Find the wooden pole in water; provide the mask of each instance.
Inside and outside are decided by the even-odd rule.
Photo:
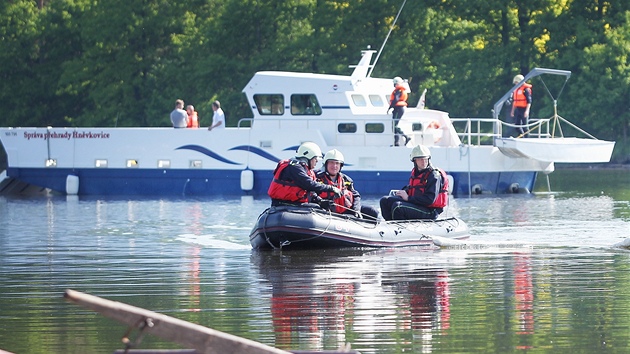
[[[251,354],[284,354],[291,353],[258,342],[229,334],[151,311],[122,303],[108,300],[95,296],[68,289],[64,295],[67,300],[100,313],[105,316],[134,327],[145,333],[153,334],[167,340],[195,349],[198,353],[215,354],[246,353]]]

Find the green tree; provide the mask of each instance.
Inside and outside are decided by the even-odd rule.
[[[178,47],[172,44],[172,38],[183,31],[187,24],[184,10],[186,3],[165,1],[135,1],[113,0],[105,2],[92,2],[80,18],[75,19],[81,28],[81,38],[82,48],[81,55],[65,62],[63,66],[63,75],[59,82],[63,92],[86,97],[86,108],[78,116],[67,118],[72,125],[111,126],[129,126],[138,125],[149,126],[170,124],[167,117],[175,98],[163,99],[163,94],[171,92],[185,94],[185,80],[167,82],[163,80],[166,66],[178,68],[183,60]]]
[[[0,108],[5,114],[3,120],[4,124],[18,126],[42,125],[47,123],[47,117],[41,115],[40,105],[48,103],[45,97],[49,92],[49,88],[39,75],[37,68],[39,63],[42,43],[41,38],[41,32],[40,11],[33,1],[25,0],[5,2],[0,3],[0,64]]]

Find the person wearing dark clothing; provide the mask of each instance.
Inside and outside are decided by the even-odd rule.
[[[314,170],[322,153],[318,145],[312,142],[306,142],[300,145],[294,158],[280,161],[274,171],[274,177],[268,190],[268,195],[272,198],[271,206],[290,205],[301,205],[305,203],[311,203],[312,196],[323,192],[329,192],[337,196],[342,194],[340,189],[336,187],[316,182],[316,178]]]
[[[318,194],[323,200],[319,203],[323,208],[337,213],[354,215],[361,218],[365,217],[371,220],[376,220],[378,217],[378,211],[374,208],[370,206],[361,206],[361,197],[359,193],[354,187],[352,178],[341,172],[344,162],[344,155],[339,151],[334,149],[327,152],[324,158],[323,167],[316,175],[318,181],[324,184],[335,186],[341,190],[342,195],[336,198],[329,192],[325,192]]]
[[[514,124],[517,125],[516,132],[519,137],[528,137],[527,130],[528,130],[527,126],[532,102],[532,85],[530,84],[524,83],[513,92],[512,101],[513,101],[512,105],[511,116],[514,117]],[[513,84],[515,85],[519,83],[524,79],[523,75],[518,74],[513,79]]]
[[[447,181],[445,174],[432,166],[429,161],[431,156],[429,149],[422,145],[418,145],[411,151],[410,158],[414,165],[408,185],[401,190],[396,191],[395,195],[382,197],[380,201],[381,214],[385,220],[436,219],[448,202]]]
[[[395,146],[405,146],[409,139],[398,126],[398,123],[404,114],[407,103],[409,88],[408,84],[400,77],[396,77],[393,79],[394,89],[390,96],[390,105],[387,112],[393,109],[392,116],[394,123],[395,142],[394,143]],[[400,140],[401,136],[406,140],[401,144]]]

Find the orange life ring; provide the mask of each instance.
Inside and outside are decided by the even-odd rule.
[[[437,121],[433,120],[435,121],[430,122],[427,127],[427,129],[440,129],[440,125]]]

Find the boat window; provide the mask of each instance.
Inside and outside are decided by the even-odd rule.
[[[170,168],[171,165],[170,160],[158,160],[158,165],[157,163],[158,168]]]
[[[291,97],[291,113],[294,115],[322,115],[322,110],[315,95],[313,94],[292,94]]]
[[[357,125],[354,123],[342,123],[338,124],[338,132],[341,133],[356,133],[357,131]]]
[[[351,97],[355,105],[359,107],[363,107],[367,106],[367,104],[364,96],[359,94],[352,94]]]
[[[254,99],[258,112],[262,115],[280,115],[284,114],[284,96],[281,94],[254,94]]]
[[[382,133],[385,131],[384,124],[382,123],[366,123],[365,129],[366,133]]]
[[[108,160],[106,159],[96,159],[95,162],[95,167],[98,168],[107,168],[108,166]]]
[[[382,107],[385,105],[384,101],[382,97],[378,95],[369,95],[369,98],[372,105],[376,107]]]
[[[202,168],[202,161],[200,160],[190,160],[189,163],[189,168]]]
[[[126,167],[129,168],[138,168],[139,166],[138,160],[132,159],[127,159],[126,162]]]
[[[412,131],[421,131],[419,132],[423,131],[423,127],[422,123],[413,123],[412,126]]]

